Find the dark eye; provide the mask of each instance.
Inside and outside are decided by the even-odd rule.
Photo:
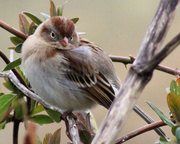
[[[53,30],[50,34],[51,38],[53,38],[54,40],[55,36],[55,32],[54,34]]]
[[[71,41],[73,41],[73,36],[72,36],[68,39]]]

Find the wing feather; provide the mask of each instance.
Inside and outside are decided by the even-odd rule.
[[[88,94],[85,94],[85,96],[94,101],[102,105],[107,108],[109,108],[114,98],[115,93],[112,86],[108,80],[103,73],[99,71],[99,67],[100,67],[97,62],[98,61],[93,60],[94,56],[94,55],[98,56],[104,54],[102,50],[99,48],[95,49],[93,45],[93,48],[91,43],[89,47],[89,45],[87,41],[83,42],[87,44],[84,47],[83,45],[78,48],[73,49],[62,52],[63,53],[65,57],[66,63],[62,64],[66,67],[65,70],[65,74],[67,78],[75,84],[82,90],[83,90]],[[104,59],[104,62],[106,62],[106,59]],[[97,53],[100,55],[96,55]]]

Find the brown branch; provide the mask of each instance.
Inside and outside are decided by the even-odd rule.
[[[135,58],[136,57],[130,57],[132,58],[128,57],[118,56],[111,55],[109,56],[113,62],[120,62],[126,65],[128,64],[132,64],[134,62]],[[160,64],[156,67],[156,71],[157,70],[173,75],[180,75],[180,71],[178,69],[174,69]],[[180,34],[176,35],[179,36],[179,35]]]
[[[149,124],[137,129],[138,130],[133,131],[130,133],[122,137],[116,141],[116,144],[120,144],[127,141],[128,140],[129,140],[135,137],[136,136],[137,136],[143,133],[147,132],[151,130],[153,130],[160,127],[168,125],[166,124],[162,121],[158,121],[150,124]],[[171,121],[175,122],[172,118]]]
[[[12,27],[4,22],[0,20],[0,27],[1,27],[6,30],[13,34],[14,35],[18,37],[24,39],[22,40],[26,40],[28,36],[21,32]]]

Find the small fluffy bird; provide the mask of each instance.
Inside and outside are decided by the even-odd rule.
[[[53,106],[58,107],[61,111],[63,113],[67,111],[79,111],[89,109],[94,106],[98,103],[108,109],[113,101],[115,95],[120,88],[120,81],[116,73],[115,69],[111,60],[105,52],[99,47],[93,43],[87,40],[82,38],[77,35],[76,28],[74,24],[70,19],[63,17],[56,16],[58,17],[53,17],[40,24],[33,35],[29,36],[23,45],[22,50],[22,67],[26,77],[27,77],[33,90],[46,102]]]
[[[23,45],[22,50],[22,67],[26,77],[27,77],[33,90],[47,103],[60,109],[61,113],[73,111],[82,111],[89,109],[97,104],[101,105],[108,109],[112,103],[116,94],[120,88],[120,81],[116,73],[115,69],[111,60],[105,52],[99,47],[93,43],[89,41],[78,36],[76,30],[74,23],[71,20],[64,17],[60,17],[56,16],[58,17],[53,17],[40,24],[33,35],[29,36]],[[148,123],[154,122],[151,118],[135,105],[134,110],[139,115]],[[160,136],[166,137],[163,131],[159,128],[155,130]]]

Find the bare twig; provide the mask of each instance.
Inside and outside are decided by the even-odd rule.
[[[110,55],[109,57],[111,58],[113,62],[120,62],[126,65],[128,64],[132,64],[134,62],[135,58],[133,57],[129,58],[131,57],[118,56]],[[173,75],[180,75],[180,71],[176,69],[171,68],[160,64],[156,67],[156,71],[157,70]],[[178,35],[174,38],[179,37],[179,33]]]
[[[162,121],[159,121],[149,124],[137,129],[138,130],[135,130],[128,134],[122,137],[116,141],[116,144],[120,144],[126,142],[126,141],[131,139],[134,138],[134,137],[146,132],[150,131],[151,130],[155,130],[153,129],[161,127],[164,126],[168,125],[166,124]],[[174,120],[172,119],[170,120],[174,122]]]
[[[4,22],[0,20],[0,27],[1,27],[6,30],[13,34],[14,35],[18,37],[23,39],[23,40],[27,39],[28,36],[21,32],[12,27]]]
[[[178,45],[176,41],[174,45],[170,46],[169,50],[165,48],[161,49],[161,44],[164,39],[170,24],[173,18],[174,13],[177,5],[179,1],[177,0],[161,0],[160,4],[154,18],[144,39],[139,53],[135,61],[130,68],[129,72],[123,85],[115,100],[111,106],[109,111],[106,117],[100,127],[92,143],[93,144],[99,144],[101,143],[106,144],[110,144],[114,143],[119,134],[123,127],[125,122],[129,115],[136,101],[140,95],[146,85],[151,79],[154,68],[161,62],[163,58],[173,50]],[[111,136],[108,135],[111,134]]]

